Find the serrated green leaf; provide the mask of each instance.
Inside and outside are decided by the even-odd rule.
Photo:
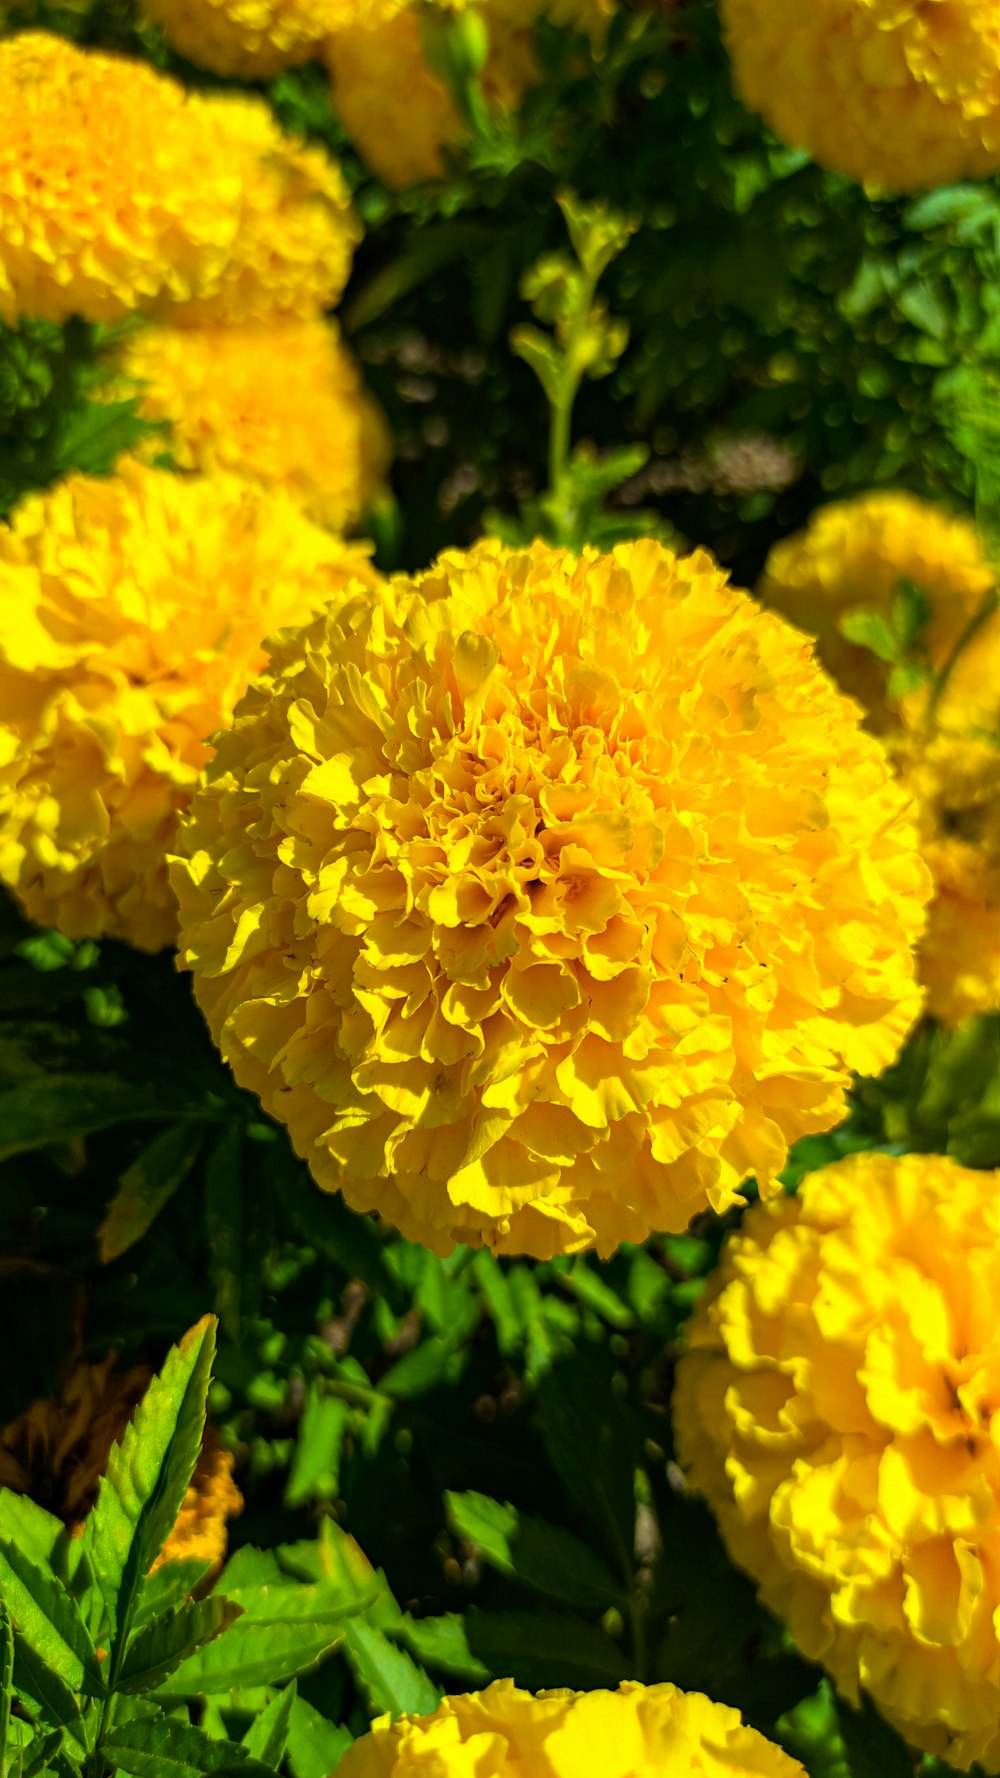
[[[559,399],[564,363],[562,353],[551,338],[529,324],[524,324],[513,329],[509,335],[511,348],[516,355],[523,359],[536,374],[550,404],[555,404]]]
[[[5,1604],[0,1599],[0,1774],[5,1774],[13,1689],[14,1642],[10,1616]]]
[[[284,1499],[287,1506],[295,1507],[307,1501],[335,1499],[338,1491],[341,1449],[351,1416],[351,1409],[342,1398],[325,1393],[321,1380],[310,1385],[299,1429]]]
[[[267,1586],[231,1595],[233,1602],[243,1606],[243,1616],[218,1640],[208,1644],[180,1665],[157,1690],[160,1697],[193,1697],[203,1693],[209,1695],[266,1684],[280,1684],[313,1668],[344,1640],[346,1618],[364,1608],[365,1600],[344,1600],[337,1588],[328,1585],[300,1586]]]
[[[41,1507],[27,1495],[17,1494],[3,1487],[0,1491],[0,1539],[11,1542],[38,1566],[45,1567],[50,1563],[57,1542],[66,1530],[61,1520]]]
[[[207,1392],[215,1349],[215,1320],[204,1316],[170,1352],[158,1376],[153,1379],[120,1442],[113,1445],[86,1533],[96,1579],[105,1604],[111,1653],[109,1685],[116,1685],[141,1586],[175,1523],[201,1449],[205,1421]]]
[[[330,1778],[353,1739],[347,1726],[333,1724],[303,1698],[297,1697],[293,1703],[285,1758],[294,1778]]]
[[[415,1620],[409,1613],[403,1613],[396,1624],[388,1626],[388,1633],[396,1640],[402,1640],[422,1665],[437,1668],[475,1684],[487,1682],[491,1676],[490,1672],[469,1648],[465,1622],[462,1614],[452,1613]]]
[[[572,1615],[544,1611],[494,1612],[471,1607],[465,1618],[469,1648],[494,1676],[508,1676],[530,1690],[563,1686],[581,1690],[615,1686],[629,1675],[629,1664],[620,1648],[598,1627]]]
[[[425,1714],[436,1708],[442,1694],[406,1651],[394,1645],[382,1631],[361,1619],[354,1619],[347,1627],[345,1650],[349,1662],[374,1714],[390,1711],[393,1716],[409,1713]]]
[[[35,1655],[32,1649],[15,1634],[15,1648],[13,1681],[15,1691],[24,1694],[34,1703],[43,1719],[55,1728],[64,1728],[80,1746],[85,1748],[87,1744],[84,1722],[75,1693]]]
[[[107,1262],[122,1255],[145,1233],[190,1172],[200,1152],[204,1138],[204,1127],[197,1124],[181,1122],[169,1125],[146,1144],[137,1158],[121,1177],[118,1191],[112,1201],[97,1235],[101,1259]]]
[[[58,1755],[63,1743],[63,1731],[58,1728],[46,1734],[37,1734],[32,1742],[22,1751],[22,1768],[23,1778],[34,1778],[35,1774],[42,1772]]]
[[[292,1709],[297,1697],[297,1682],[293,1679],[260,1713],[243,1736],[243,1744],[249,1754],[275,1768],[279,1766],[284,1754],[290,1727]]]
[[[449,1530],[477,1545],[486,1561],[495,1569],[551,1599],[596,1613],[605,1611],[609,1606],[628,1604],[623,1589],[598,1555],[570,1531],[474,1492],[444,1494]]]
[[[273,1768],[250,1756],[240,1744],[211,1738],[200,1729],[173,1718],[147,1717],[126,1724],[107,1738],[104,1749],[108,1762],[137,1778],[207,1778],[274,1778]]]
[[[175,1607],[133,1636],[121,1667],[116,1688],[124,1692],[147,1692],[157,1686],[189,1656],[201,1647],[222,1634],[242,1615],[241,1606],[214,1594],[203,1600],[187,1602]]]
[[[133,1617],[133,1629],[138,1631],[190,1597],[212,1568],[211,1560],[190,1557],[170,1560],[160,1566],[143,1581]],[[225,1590],[216,1588],[216,1594]]]
[[[0,1541],[0,1598],[6,1606],[19,1639],[70,1689],[101,1697],[106,1694],[106,1685],[92,1640],[77,1605],[62,1583],[51,1573],[36,1565],[18,1546],[9,1541]]]
[[[607,267],[622,251],[639,226],[639,219],[614,211],[603,202],[585,203],[575,193],[566,191],[557,194],[556,200],[563,213],[576,255],[590,277],[596,281]]]

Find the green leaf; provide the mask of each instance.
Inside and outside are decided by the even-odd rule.
[[[134,1630],[141,1629],[190,1597],[212,1568],[211,1560],[190,1557],[173,1559],[164,1563],[144,1580],[133,1617]]]
[[[512,330],[509,337],[512,351],[529,365],[538,378],[548,401],[555,406],[560,397],[564,364],[563,355],[551,337],[529,324],[522,324]]]
[[[159,1375],[153,1379],[120,1442],[112,1446],[96,1505],[88,1521],[91,1559],[107,1613],[111,1651],[110,1685],[116,1685],[140,1588],[175,1523],[201,1448],[205,1421],[207,1392],[215,1349],[215,1318],[203,1317],[170,1352]]]
[[[72,1690],[103,1698],[107,1689],[93,1643],[77,1605],[62,1583],[52,1574],[35,1565],[14,1543],[0,1540],[0,1597],[8,1610],[17,1636],[48,1668]]]
[[[260,1712],[243,1737],[243,1744],[249,1754],[274,1768],[279,1766],[285,1751],[289,1733],[292,1709],[297,1697],[297,1684],[294,1679]]]
[[[345,1600],[338,1589],[329,1585],[301,1586],[268,1586],[230,1595],[234,1603],[242,1606],[244,1615],[219,1639],[206,1645],[183,1662],[157,1690],[160,1697],[195,1697],[268,1684],[280,1684],[317,1666],[344,1638],[343,1620],[363,1607],[365,1601]]]
[[[469,1648],[466,1626],[463,1615],[452,1613],[415,1620],[409,1613],[404,1613],[397,1624],[389,1627],[389,1632],[394,1639],[403,1641],[422,1665],[434,1667],[477,1684],[486,1682],[493,1676]]]
[[[508,1356],[517,1351],[523,1342],[523,1332],[505,1272],[493,1254],[485,1246],[474,1253],[470,1268],[480,1289],[488,1313],[496,1328],[498,1345],[502,1356]]]
[[[600,1628],[571,1615],[541,1611],[493,1612],[471,1608],[465,1617],[469,1648],[493,1675],[509,1677],[530,1690],[564,1686],[580,1690],[615,1686],[629,1675],[629,1664],[619,1647]]]
[[[211,1738],[198,1728],[174,1718],[146,1717],[126,1724],[107,1738],[104,1749],[108,1762],[137,1778],[199,1778],[203,1775],[223,1778],[274,1778],[273,1768],[250,1756],[240,1744]]]
[[[897,583],[890,611],[890,625],[903,653],[908,653],[921,638],[931,615],[931,605],[926,593],[914,580],[903,577]]]
[[[293,1702],[286,1754],[286,1759],[294,1778],[330,1778],[353,1739],[347,1726],[333,1724],[303,1698],[297,1697]]]
[[[242,1613],[241,1606],[214,1594],[202,1601],[190,1601],[175,1607],[134,1636],[123,1661],[117,1683],[117,1689],[126,1692],[143,1692],[151,1690],[179,1666],[184,1659],[228,1629]]]
[[[549,1456],[569,1496],[603,1539],[616,1571],[630,1587],[635,1567],[635,1472],[639,1454],[635,1429],[616,1392],[614,1360],[604,1346],[579,1349],[572,1362],[557,1365],[543,1376],[538,1387],[538,1426]]]
[[[347,1626],[346,1653],[351,1667],[369,1702],[373,1715],[389,1711],[394,1716],[401,1714],[425,1714],[435,1709],[442,1694],[422,1670],[404,1650],[395,1646],[382,1631],[360,1619],[355,1619]]]
[[[129,1168],[121,1176],[119,1188],[97,1233],[101,1260],[108,1262],[126,1252],[147,1230],[192,1169],[203,1144],[204,1128],[196,1123],[179,1122],[168,1126],[152,1138]]]
[[[0,1539],[12,1543],[38,1566],[45,1567],[51,1562],[55,1545],[66,1529],[61,1520],[41,1507],[28,1496],[3,1488],[0,1492]]]
[[[0,1091],[0,1161],[29,1150],[79,1138],[124,1123],[158,1120],[190,1110],[178,1094],[141,1089],[133,1082],[97,1073],[38,1077]]]
[[[837,627],[840,633],[847,641],[867,649],[881,660],[890,663],[897,661],[901,652],[899,640],[885,617],[875,610],[858,608],[843,613],[837,621]]]
[[[244,1291],[246,1284],[255,1289],[257,1282],[244,1262],[244,1243],[246,1214],[243,1156],[244,1135],[242,1126],[235,1120],[224,1128],[215,1141],[205,1169],[205,1216],[216,1307],[223,1329],[238,1343],[245,1312]]]
[[[280,1173],[275,1187],[285,1212],[302,1238],[341,1266],[348,1275],[360,1277],[374,1294],[385,1298],[396,1311],[403,1313],[409,1306],[409,1301],[384,1260],[384,1245],[371,1218],[349,1211],[340,1196],[320,1191],[304,1166],[285,1149],[277,1158]]]
[[[81,1747],[86,1747],[87,1743],[84,1722],[75,1694],[15,1633],[15,1648],[13,1682],[15,1691],[26,1695],[37,1707],[44,1720],[57,1728],[65,1728]]]
[[[0,1599],[0,1775],[6,1772],[6,1759],[10,1722],[13,1685],[14,1641],[9,1613],[4,1602]]]
[[[351,1409],[342,1398],[325,1393],[321,1380],[310,1385],[300,1425],[284,1499],[286,1506],[297,1507],[308,1500],[334,1500],[338,1494],[341,1450],[351,1416]]]
[[[449,1530],[477,1545],[486,1561],[495,1569],[546,1596],[586,1611],[601,1613],[612,1605],[628,1605],[623,1587],[589,1546],[569,1531],[532,1516],[521,1514],[510,1504],[503,1505],[480,1493],[444,1494]]]
[[[41,1772],[56,1758],[63,1744],[63,1729],[56,1729],[47,1734],[37,1735],[22,1756],[22,1768],[23,1778],[33,1778],[34,1774]]]
[[[585,203],[574,193],[567,191],[556,194],[556,200],[564,215],[575,253],[590,277],[596,281],[611,262],[622,252],[630,237],[640,226],[640,218],[626,216],[611,209],[603,202]]]

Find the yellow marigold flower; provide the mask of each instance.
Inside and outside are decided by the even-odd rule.
[[[923,854],[934,876],[935,896],[920,953],[920,975],[928,991],[927,1010],[952,1026],[971,1014],[1000,1010],[1000,734],[993,740],[936,729],[929,735],[901,736],[892,749],[904,783],[915,797]]]
[[[735,589],[704,551],[682,559],[648,540],[577,558],[539,543],[517,552],[488,541],[370,593],[348,588],[306,630],[278,638],[270,669],[244,699],[193,804],[175,870],[185,961],[213,1034],[238,1077],[288,1129],[319,1183],[443,1253],[457,1240],[544,1256],[685,1227],[694,1211],[731,1204],[751,1171],[768,1189],[792,1139],[841,1117],[849,1070],[878,1071],[894,1056],[919,1007],[911,949],[919,935],[930,882],[885,754],[813,661],[808,640]]]
[[[466,130],[445,84],[428,63],[424,50],[419,9],[411,5],[388,17],[360,20],[332,32],[325,49],[335,111],[350,139],[371,170],[390,188],[401,189],[423,181],[447,176],[446,149],[459,149]],[[485,97],[495,109],[515,110],[525,90],[539,78],[528,35],[503,27],[486,11],[491,47],[481,78]]]
[[[144,13],[160,26],[172,47],[197,66],[224,76],[265,79],[314,57],[329,31],[343,19],[348,23],[358,13],[358,0],[141,0]]]
[[[389,435],[383,418],[332,324],[316,319],[226,328],[148,328],[130,338],[117,358],[122,373],[141,385],[140,411],[145,418],[170,422],[169,450],[179,467],[209,474],[220,468],[287,492],[318,522],[343,531],[355,522],[376,489],[389,460]]]
[[[234,705],[264,661],[263,638],[277,625],[303,622],[336,587],[372,575],[365,545],[346,545],[309,522],[287,495],[257,491],[233,477],[185,478],[126,462],[111,480],[74,475],[52,491],[26,499],[0,534],[0,592],[4,613],[0,645],[0,879],[15,890],[30,917],[74,937],[110,935],[153,951],[176,934],[176,912],[164,857],[209,750],[205,739],[230,719]]]
[[[991,1773],[1000,1770],[1000,1454],[1000,1173],[968,1170],[941,1156],[864,1154],[832,1165],[804,1180],[798,1197],[751,1208],[689,1323],[688,1349],[678,1368],[674,1412],[680,1462],[716,1514],[730,1555],[757,1580],[763,1601],[785,1620],[803,1652],[824,1664],[850,1700],[864,1687],[907,1739],[964,1770],[977,1760]]]
[[[736,86],[743,99],[790,145],[807,151],[821,164],[878,190],[899,191],[931,188],[962,179],[989,175],[1000,168],[1000,20],[994,0],[810,0],[804,7],[795,0],[722,0],[722,18]]]
[[[233,320],[289,311],[306,313],[336,299],[346,279],[358,230],[341,175],[322,153],[282,138],[267,106],[258,101],[194,95],[142,63],[82,49],[57,36],[27,31],[0,44],[0,320],[14,324],[22,314],[59,322],[74,314],[93,321],[115,320],[133,309],[195,304],[192,313]]]
[[[552,1690],[533,1695],[502,1678],[479,1693],[447,1696],[433,1712],[423,1716],[380,1717],[343,1755],[342,1778],[415,1778],[430,1770],[439,1778],[471,1778],[486,1772],[499,1778],[589,1778],[598,1771],[602,1778],[635,1778],[636,1774],[657,1774],[657,1778],[687,1778],[695,1772],[707,1778],[804,1778],[802,1765],[743,1723],[737,1710],[665,1683],[647,1686],[625,1680],[616,1692]]]
[[[145,1365],[119,1371],[114,1353],[97,1364],[76,1360],[67,1367],[58,1396],[39,1400],[0,1432],[0,1487],[27,1494],[78,1532],[95,1501],[112,1445],[120,1439],[153,1375]],[[227,1521],[241,1512],[244,1500],[232,1479],[233,1459],[222,1447],[215,1430],[209,1426],[192,1480],[183,1500],[178,1519],[153,1568],[176,1558],[198,1558],[220,1568],[227,1551]]]
[[[923,591],[930,605],[930,617],[923,639],[929,666],[942,667],[995,578],[974,525],[908,493],[878,492],[821,507],[804,530],[778,543],[771,551],[757,591],[759,597],[817,639],[820,656],[843,690],[863,703],[874,726],[882,731],[894,718],[885,694],[890,667],[865,647],[847,641],[837,628],[840,621],[857,610],[873,609],[888,617],[901,580],[911,581]]]

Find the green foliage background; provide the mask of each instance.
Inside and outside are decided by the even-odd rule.
[[[230,1627],[250,1648],[215,1691],[207,1652],[190,1654],[160,1686],[165,1720],[230,1750],[206,1766],[203,1741],[186,1743],[178,1771],[279,1768],[294,1778],[324,1778],[374,1710],[430,1707],[438,1694],[509,1674],[525,1685],[613,1685],[626,1674],[708,1690],[797,1753],[813,1778],[889,1778],[923,1769],[879,1720],[840,1705],[727,1562],[706,1511],[683,1495],[672,1460],[668,1405],[677,1338],[726,1230],[716,1217],[609,1260],[503,1261],[461,1248],[443,1262],[317,1192],[280,1132],[230,1080],[171,961],[34,933],[5,906],[0,949],[0,1427],[54,1388],[70,1351],[154,1361],[206,1311],[221,1318],[209,1412],[234,1452],[247,1510],[231,1527],[231,1563],[216,1590],[261,1617],[252,1590],[278,1586],[288,1608],[268,1642]],[[713,3],[686,0],[655,12],[621,8],[603,59],[584,68],[567,34],[539,27],[546,78],[515,118],[474,142],[446,185],[395,196],[369,176],[340,134],[318,66],[284,76],[264,88],[285,125],[323,141],[344,160],[367,231],[339,317],[397,436],[394,496],[369,516],[382,567],[416,567],[492,528],[531,527],[546,483],[544,396],[508,335],[531,320],[521,281],[539,256],[567,248],[557,191],[606,201],[641,222],[601,283],[629,341],[609,375],[583,385],[574,429],[597,459],[630,446],[629,478],[583,508],[602,537],[647,527],[710,547],[750,585],[770,546],[826,498],[889,483],[966,506],[1000,457],[986,421],[1000,324],[1000,184],[950,189],[913,202],[874,201],[773,141],[733,97]],[[130,401],[100,401],[102,330],[31,323],[0,331],[0,508],[75,467],[103,473],[143,432]],[[946,1151],[974,1166],[1000,1165],[1000,1020],[980,1019],[952,1037],[926,1022],[885,1080],[860,1082],[843,1128],[797,1145],[785,1179],[860,1147]],[[138,55],[208,85],[137,22],[126,0],[100,0],[88,9],[17,8],[7,25],[39,24]],[[80,1752],[51,1702],[39,1706],[43,1739],[22,1770],[78,1771]],[[144,1778],[166,1755],[132,1750],[121,1762]],[[326,1587],[312,1619],[290,1592]],[[336,1602],[347,1628],[316,1641]]]

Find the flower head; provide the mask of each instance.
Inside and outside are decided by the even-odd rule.
[[[552,1690],[535,1695],[516,1688],[511,1680],[497,1680],[481,1693],[447,1696],[433,1712],[424,1716],[381,1717],[342,1756],[342,1778],[414,1778],[430,1769],[440,1778],[470,1778],[485,1771],[498,1778],[588,1778],[597,1770],[603,1778],[633,1778],[634,1774],[655,1772],[658,1778],[686,1778],[694,1771],[708,1778],[804,1778],[802,1766],[756,1731],[743,1725],[737,1710],[667,1684],[646,1686],[626,1680],[616,1692]]]
[[[288,1129],[319,1183],[442,1252],[458,1239],[543,1256],[684,1227],[697,1209],[731,1204],[751,1171],[767,1191],[792,1139],[838,1121],[851,1068],[878,1070],[892,1059],[920,1005],[911,958],[930,884],[883,751],[813,661],[808,640],[735,589],[705,552],[682,559],[648,541],[576,558],[540,543],[518,552],[490,542],[445,555],[424,575],[334,597],[313,625],[277,639],[270,668],[243,701],[194,802],[175,869],[185,961],[213,1033],[236,1075]]]
[[[143,417],[170,423],[169,449],[178,467],[209,473],[221,468],[290,494],[314,520],[341,531],[356,522],[387,468],[391,446],[384,420],[332,324],[318,319],[222,328],[148,328],[128,339],[117,360],[123,375],[141,385],[139,409]]]
[[[199,305],[193,312],[229,319],[294,311],[335,300],[346,278],[358,230],[340,173],[317,148],[307,149],[282,137],[267,107],[259,101],[196,95],[144,64],[78,47],[59,36],[27,31],[0,44],[0,319],[12,324],[25,315],[59,322],[74,314],[93,321],[115,320],[133,309]]]
[[[722,0],[723,22],[736,85],[743,99],[790,145],[806,150],[821,164],[876,189],[895,191],[925,189],[995,172],[1000,166],[1000,21],[994,0],[808,0]]]
[[[804,1653],[824,1664],[851,1700],[862,1685],[908,1740],[964,1769],[978,1759],[988,1771],[1000,1771],[1000,1432],[1000,1173],[970,1171],[941,1156],[863,1154],[828,1167],[801,1182],[799,1196],[751,1208],[689,1323],[688,1349],[678,1368],[674,1412],[680,1462],[716,1513],[729,1553],[758,1583],[763,1601],[784,1619]]]
[[[929,604],[929,618],[921,641],[930,667],[941,668],[995,579],[975,526],[907,493],[878,492],[821,507],[804,530],[778,543],[771,551],[757,591],[760,598],[817,639],[819,654],[841,688],[864,704],[873,726],[882,731],[898,714],[885,697],[890,667],[866,647],[846,640],[838,626],[850,613],[871,609],[888,619],[901,582],[908,581],[920,589]]]
[[[224,76],[266,79],[315,55],[332,29],[355,22],[360,17],[396,10],[384,0],[323,0],[142,0],[143,10],[150,19],[161,26],[171,46],[197,66]]]
[[[285,494],[261,494],[234,477],[184,478],[126,462],[111,480],[74,475],[51,492],[26,499],[0,534],[0,588],[5,616],[0,642],[0,879],[16,891],[30,917],[74,937],[110,935],[153,951],[172,940],[177,914],[167,879],[165,855],[208,752],[207,739],[223,724],[265,658],[262,640],[276,625],[304,621],[335,588],[356,577],[372,578],[365,545],[346,545],[311,524]]]

